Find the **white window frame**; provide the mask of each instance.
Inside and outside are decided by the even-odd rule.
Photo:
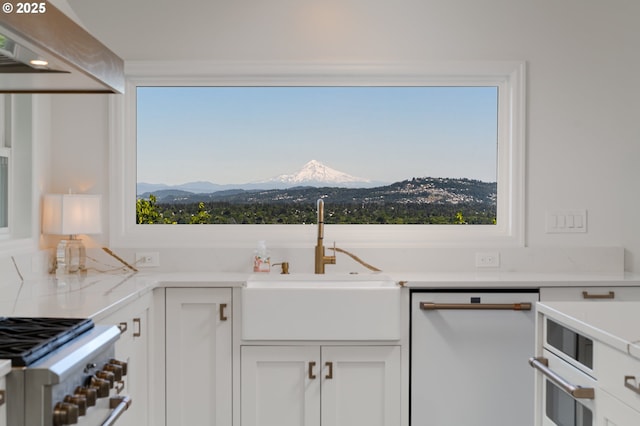
[[[0,188],[0,191],[6,191],[8,204],[7,207],[7,226],[0,226],[0,240],[8,240],[10,237],[12,218],[11,219],[12,211],[10,205],[12,197],[12,172],[11,155],[10,132],[11,117],[10,112],[10,104],[11,100],[10,95],[0,95],[0,157],[6,157],[8,162],[8,172],[7,187],[6,189]]]
[[[7,192],[7,199],[9,203],[11,199],[12,183],[12,178],[11,174],[12,170],[11,159],[11,151],[9,147],[5,147],[0,145],[0,157],[4,157],[7,158],[8,167],[8,171],[7,188],[0,188],[0,192],[5,191]],[[11,209],[7,204],[7,226],[2,226],[0,223],[0,240],[9,239],[10,235],[11,219]]]
[[[3,116],[6,121],[2,126],[3,138],[2,146],[10,148],[9,179],[9,210],[8,215],[9,227],[0,239],[0,257],[13,256],[22,253],[32,253],[38,249],[40,216],[39,215],[39,193],[34,186],[34,176],[42,171],[34,169],[33,162],[36,140],[49,131],[38,127],[44,123],[46,127],[47,118],[39,114],[48,112],[46,99],[49,95],[11,94],[5,94],[3,101],[4,107]]]
[[[524,246],[525,110],[525,63],[520,61],[499,61],[501,62],[425,63],[373,65],[277,63],[241,64],[212,63],[208,62],[189,64],[130,62],[125,67],[128,78],[125,95],[111,97],[110,114],[110,184],[112,196],[110,206],[110,244],[114,247],[254,247],[257,240],[266,239],[271,247],[312,247],[315,243],[316,225],[137,225],[135,219],[136,177],[136,86],[300,86],[370,86],[381,85],[414,86],[418,85],[449,86],[491,85],[499,88],[498,158],[497,177],[498,187],[497,225],[325,225],[325,239],[354,247],[520,247]]]

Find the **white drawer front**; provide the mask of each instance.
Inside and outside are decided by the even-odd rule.
[[[640,287],[612,287],[600,286],[598,287],[546,287],[540,289],[540,300],[543,301],[608,301],[640,301]]]
[[[614,396],[640,412],[640,360],[622,352],[601,343],[598,343],[596,347],[597,353],[595,360],[595,367],[599,385],[601,389],[605,390]]]

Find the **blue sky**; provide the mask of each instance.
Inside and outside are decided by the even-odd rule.
[[[377,181],[392,182],[414,177],[454,177],[496,182],[497,126],[497,87],[143,87],[138,89],[137,159],[138,182],[176,184],[197,181],[209,181],[220,184],[245,183],[296,171],[308,161],[314,159],[340,171]]]

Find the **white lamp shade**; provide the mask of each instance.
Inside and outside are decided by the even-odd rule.
[[[48,194],[44,196],[43,205],[43,233],[47,234],[62,235],[93,234],[98,234],[102,232],[101,227],[101,196],[89,194]]]

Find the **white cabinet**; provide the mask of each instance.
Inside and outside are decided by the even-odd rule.
[[[242,346],[241,351],[241,426],[332,426],[345,425],[396,426],[400,424],[400,346]]]
[[[152,332],[151,320],[152,299],[150,292],[104,319],[99,323],[119,326],[121,333],[120,337],[116,343],[115,354],[117,359],[127,362],[127,375],[124,380],[125,386],[123,392],[131,397],[132,403],[128,410],[124,413],[118,421],[118,426],[145,426],[150,424],[150,413],[153,408],[149,390],[150,366],[149,359],[150,353],[150,336]]]
[[[321,360],[323,369],[321,418],[323,426],[361,425],[376,426],[396,426],[400,424],[400,346],[347,347],[337,346],[324,346],[321,352]],[[332,378],[327,377],[332,372]]]
[[[166,288],[166,426],[197,426],[201,425],[214,426],[232,426],[232,343],[231,308],[231,290],[224,288]]]
[[[603,391],[598,393],[597,398],[597,420],[595,424],[599,426],[635,426],[640,425],[640,412],[633,409],[619,400],[610,395],[606,392]]]
[[[595,368],[598,379],[599,392],[597,396],[597,415],[600,420],[597,424],[604,426],[613,426],[640,425],[640,360],[601,342],[596,342],[595,351]]]
[[[241,351],[241,426],[320,426],[320,357],[319,348],[314,346],[242,346]]]

